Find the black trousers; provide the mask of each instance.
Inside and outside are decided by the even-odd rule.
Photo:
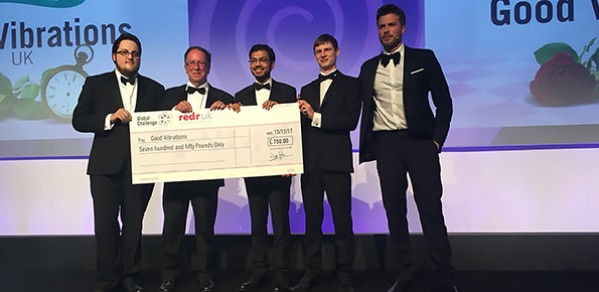
[[[339,279],[344,280],[350,277],[355,251],[353,227],[351,213],[351,178],[350,173],[326,172],[318,168],[314,173],[306,173],[301,176],[301,186],[306,222],[306,231],[304,241],[306,276],[310,278],[319,278],[322,268],[322,261],[321,250],[323,234],[321,228],[324,214],[323,207],[324,193],[326,193],[331,209],[335,232],[336,260],[336,269]]]
[[[154,184],[132,185],[131,180],[130,166],[126,165],[119,173],[112,175],[90,175],[90,184],[93,201],[96,250],[97,289],[111,289],[115,287],[121,282],[126,285],[136,284],[141,268],[142,249],[141,244],[142,222],[153,188]]]
[[[252,244],[249,255],[253,269],[253,273],[259,276],[263,276],[267,273],[269,265],[268,251],[269,247],[269,239],[267,229],[269,206],[271,215],[274,238],[271,254],[270,262],[275,273],[280,276],[284,276],[290,272],[288,255],[289,251],[290,231],[289,214],[291,177],[273,176],[267,177],[253,177],[244,179],[249,203],[249,207],[251,218],[251,230]]]
[[[164,219],[162,235],[163,241],[162,250],[164,261],[162,276],[164,280],[170,280],[178,277],[181,273],[180,257],[185,235],[187,217],[190,201],[194,216],[196,252],[192,254],[190,265],[192,270],[197,273],[198,278],[210,278],[214,267],[215,254],[214,247],[214,225],[216,216],[218,199],[217,197],[219,186],[208,181],[192,181],[190,182],[181,182],[165,183],[163,193],[163,207]]]
[[[409,174],[413,189],[415,201],[418,209],[425,239],[435,270],[444,277],[453,277],[455,269],[451,264],[452,253],[443,216],[441,199],[442,193],[442,186],[438,151],[432,140],[410,137],[407,131],[382,131],[374,133],[377,156],[377,167],[382,194],[383,203],[386,211],[394,258],[398,267],[397,276],[398,280],[407,280],[412,277],[413,271],[407,216],[406,193],[408,187],[407,174]]]

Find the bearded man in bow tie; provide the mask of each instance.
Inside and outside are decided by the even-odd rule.
[[[112,48],[112,60],[117,68],[113,71],[88,77],[85,82],[73,113],[72,124],[76,131],[94,133],[93,145],[89,157],[87,172],[90,177],[90,187],[93,200],[94,220],[94,229],[96,245],[96,292],[111,292],[123,289],[128,292],[139,292],[144,290],[138,282],[140,277],[142,252],[141,243],[142,221],[155,184],[132,184],[129,126],[133,112],[154,111],[159,109],[159,104],[164,96],[164,87],[155,81],[139,74],[142,50],[141,43],[135,35],[123,32],[114,42]]]

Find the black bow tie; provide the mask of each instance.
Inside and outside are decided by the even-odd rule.
[[[393,59],[394,61],[394,63],[395,67],[398,63],[399,64],[400,57],[400,53],[398,52],[396,52],[396,53],[388,55],[386,54],[382,54],[381,59],[381,64],[385,67],[388,65],[390,60]]]
[[[270,90],[271,88],[271,87],[270,83],[264,84],[254,83],[254,86],[255,90],[260,91],[258,90],[265,89]]]
[[[120,79],[121,83],[123,83],[123,85],[127,85],[127,83],[131,83],[129,84],[133,85],[135,84],[135,78],[129,79],[128,79],[123,76],[121,76]]]
[[[186,90],[187,93],[190,94],[194,94],[192,93],[198,92],[202,95],[204,95],[206,93],[206,89],[205,87],[197,88],[188,86]]]
[[[318,75],[318,81],[321,82],[328,79],[334,80],[332,79],[335,77],[336,73],[332,73],[332,74],[325,75],[321,74]]]

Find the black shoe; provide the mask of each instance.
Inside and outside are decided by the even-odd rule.
[[[125,287],[125,291],[128,292],[143,292],[144,290],[141,286],[137,285],[128,285]]]
[[[161,284],[159,288],[159,292],[171,292],[175,291],[175,280],[164,280]]]
[[[241,292],[250,291],[254,289],[259,288],[264,284],[264,280],[265,280],[263,276],[253,275],[248,280],[242,283],[239,287],[239,291]]]
[[[285,292],[289,291],[289,285],[288,280],[286,276],[277,275],[273,281],[273,285],[272,283],[273,288],[272,292]]]
[[[352,282],[348,280],[344,280],[346,281],[341,281],[339,284],[338,291],[341,292],[354,292],[354,290]]]
[[[298,292],[302,292],[311,290],[313,288],[318,285],[318,279],[312,279],[305,276],[301,278],[300,282],[296,285],[289,288],[289,291]]]
[[[404,281],[396,280],[392,286],[386,291],[389,292],[408,292],[411,285],[411,281]]]
[[[443,292],[459,292],[456,286],[454,285],[450,285],[452,286],[446,286],[442,287],[440,291]]]
[[[204,278],[199,280],[200,286],[200,291],[205,292],[212,292],[215,286],[214,282],[210,279],[209,279]]]

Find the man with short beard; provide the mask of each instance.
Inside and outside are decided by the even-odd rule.
[[[452,114],[452,102],[448,86],[439,62],[431,50],[410,48],[403,44],[402,37],[406,30],[406,19],[404,11],[394,4],[387,4],[378,8],[376,16],[379,40],[385,52],[368,60],[362,65],[359,77],[362,86],[363,107],[360,132],[360,163],[368,161],[376,160],[383,201],[387,216],[394,258],[399,268],[396,274],[396,281],[386,292],[406,292],[410,288],[413,273],[407,217],[406,194],[408,185],[407,178],[408,172],[412,183],[415,200],[419,211],[424,235],[434,266],[440,277],[442,291],[455,292],[454,279],[455,269],[451,263],[451,249],[442,211],[442,185],[440,173],[439,153],[448,133]],[[436,109],[434,115],[429,102],[429,92]]]
[[[97,270],[96,274],[97,292],[116,291],[120,283],[127,292],[136,292],[143,291],[138,282],[141,266],[141,242],[142,220],[155,184],[131,184],[131,166],[129,124],[132,119],[131,113],[157,110],[166,90],[162,85],[137,73],[140,67],[142,50],[140,40],[132,34],[124,33],[116,39],[112,47],[112,59],[117,69],[113,71],[87,78],[73,113],[72,124],[76,131],[94,133],[93,145],[89,157],[87,172],[90,176],[91,192],[93,200]],[[119,214],[122,227],[119,224]]]

